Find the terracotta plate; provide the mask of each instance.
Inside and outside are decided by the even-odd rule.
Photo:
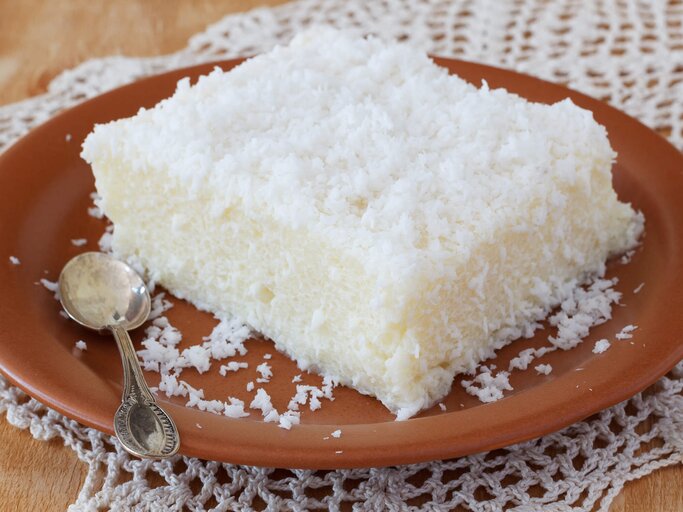
[[[378,402],[348,389],[336,389],[334,402],[324,401],[321,411],[302,413],[302,424],[289,431],[262,422],[257,411],[247,419],[236,420],[184,407],[182,400],[159,399],[176,420],[182,436],[182,454],[249,465],[307,468],[334,468],[389,465],[447,458],[504,446],[555,431],[629,397],[657,380],[683,358],[683,158],[675,148],[638,122],[600,102],[556,85],[507,71],[461,61],[439,60],[439,64],[475,83],[485,78],[491,87],[502,87],[535,101],[554,102],[569,96],[578,104],[593,111],[598,121],[607,126],[611,143],[620,155],[614,169],[614,183],[620,197],[644,211],[647,221],[645,242],[628,265],[611,262],[609,274],[619,276],[624,307],[615,307],[613,320],[595,329],[589,338],[573,351],[551,353],[536,363],[550,363],[554,369],[549,376],[538,376],[534,370],[512,373],[514,391],[498,402],[485,405],[465,393],[457,381],[445,402],[446,413],[436,407],[407,422],[396,422]],[[112,417],[119,403],[121,384],[120,360],[112,340],[86,331],[58,315],[58,302],[37,282],[42,276],[55,281],[64,262],[83,250],[95,250],[105,222],[86,215],[94,182],[88,167],[79,157],[80,143],[95,124],[134,114],[141,106],[150,107],[173,92],[177,79],[207,73],[213,65],[204,65],[159,75],[112,91],[63,113],[28,134],[0,157],[0,369],[10,380],[37,399],[84,424],[112,434]],[[274,378],[265,387],[278,408],[285,407],[294,390],[291,378],[298,373],[294,364],[273,350],[272,344],[262,339],[248,342],[250,368],[220,378],[217,363],[203,376],[188,370],[183,375],[190,384],[203,387],[208,398],[249,397],[244,385],[256,377],[255,368],[265,353],[273,353]],[[181,301],[168,314],[189,341],[195,342],[210,332],[214,320]],[[596,339],[611,338],[627,324],[639,325],[632,340],[615,342],[605,354],[595,355],[591,350]],[[543,345],[548,333],[540,333],[534,339],[516,342],[501,351],[495,363],[501,368],[523,348]],[[78,339],[86,340],[89,349],[81,354],[73,348]],[[69,240],[87,237],[87,245],[77,248]],[[18,267],[7,262],[10,254],[21,258]],[[319,377],[306,375],[303,381],[318,384]],[[324,439],[341,427],[342,437]],[[147,374],[151,383],[157,383],[156,374]],[[236,61],[219,63],[229,69]],[[641,293],[632,293],[644,281]],[[142,329],[133,336],[139,341]]]

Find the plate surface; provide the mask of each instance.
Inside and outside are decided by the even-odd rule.
[[[542,377],[533,370],[511,374],[512,390],[500,401],[485,405],[465,393],[458,378],[445,402],[446,413],[435,407],[408,421],[396,422],[380,403],[346,388],[336,388],[334,402],[324,401],[321,410],[302,413],[302,424],[289,431],[262,422],[257,410],[248,418],[237,420],[183,407],[183,400],[160,398],[160,403],[174,416],[182,437],[181,453],[208,459],[263,466],[307,468],[333,468],[378,466],[447,458],[500,447],[555,431],[635,394],[657,380],[683,358],[683,156],[665,140],[630,117],[602,103],[562,87],[508,71],[460,61],[436,59],[439,64],[475,83],[484,78],[491,87],[504,87],[531,100],[551,103],[570,96],[576,104],[593,111],[597,120],[607,127],[612,145],[620,155],[613,169],[615,187],[621,199],[632,203],[646,214],[646,238],[630,264],[610,263],[608,275],[619,277],[624,307],[614,307],[614,319],[594,329],[584,343],[569,352],[555,352],[536,361],[553,365],[552,374]],[[28,134],[0,156],[0,287],[0,369],[15,384],[40,401],[82,423],[110,433],[121,390],[121,367],[113,339],[90,333],[58,315],[59,305],[37,281],[43,277],[55,281],[66,260],[84,250],[95,250],[105,222],[86,215],[94,185],[89,168],[79,157],[80,144],[94,124],[132,115],[142,106],[150,107],[173,92],[177,80],[185,76],[194,78],[211,70],[213,63],[166,73],[112,91],[66,111]],[[216,362],[203,376],[187,369],[182,376],[191,384],[205,388],[207,398],[251,398],[244,385],[257,376],[255,368],[266,353],[272,353],[273,379],[265,386],[277,408],[285,407],[295,388],[290,379],[300,372],[266,340],[247,342],[249,368],[220,378]],[[167,316],[184,333],[183,347],[210,333],[214,319],[178,299]],[[501,369],[524,348],[546,345],[548,332],[539,332],[534,339],[518,341],[500,351],[495,362]],[[626,324],[638,324],[633,340],[616,342],[601,356],[591,353],[595,340],[613,337]],[[73,348],[78,339],[86,340],[89,349],[81,353]],[[88,238],[85,247],[74,247],[70,239]],[[304,383],[320,384],[319,376],[304,375]],[[340,439],[328,437],[337,427],[343,429]],[[19,266],[8,263],[10,254],[21,259]],[[240,61],[218,63],[226,70]],[[149,382],[156,385],[158,375],[148,373]],[[632,293],[644,281],[641,293]],[[133,336],[139,343],[141,328]]]

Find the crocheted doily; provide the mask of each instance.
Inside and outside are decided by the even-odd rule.
[[[282,470],[241,466],[181,457],[160,461],[138,460],[127,455],[115,439],[68,419],[28,397],[0,377],[0,409],[12,425],[28,429],[36,439],[61,438],[89,468],[76,503],[69,510],[246,510],[266,508],[270,510],[338,509],[351,503],[355,510],[449,510],[461,504],[474,511],[514,510],[523,511],[606,510],[625,483],[662,467],[683,462],[683,363],[644,393],[552,435],[499,450],[451,460],[388,468],[326,471]],[[678,149],[683,147],[683,4],[680,0],[645,2],[626,0],[598,1],[486,0],[305,0],[278,7],[229,16],[192,38],[186,49],[168,56],[149,58],[113,57],[88,61],[54,79],[45,95],[0,108],[0,151],[34,126],[63,109],[106,90],[149,74],[206,61],[254,54],[286,41],[303,26],[322,23],[409,41],[435,55],[456,57],[514,69],[565,84],[615,105],[666,136]]]

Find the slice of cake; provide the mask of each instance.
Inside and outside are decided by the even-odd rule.
[[[92,165],[102,209],[114,224],[113,248],[121,257],[137,257],[156,281],[204,310],[241,316],[305,369],[317,371],[378,399],[403,419],[447,395],[455,373],[471,370],[497,348],[526,333],[585,276],[603,271],[606,258],[635,245],[643,218],[618,200],[610,182],[613,153],[604,128],[569,100],[549,106],[531,103],[503,90],[478,89],[439,67],[418,50],[319,28],[297,36],[291,44],[249,60],[227,73],[217,69],[193,86],[181,79],[174,96],[135,116],[95,127],[84,143],[83,156]]]

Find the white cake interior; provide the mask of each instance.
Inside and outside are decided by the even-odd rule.
[[[455,373],[470,370],[496,348],[526,333],[586,275],[602,272],[606,258],[633,247],[642,228],[643,217],[617,198],[611,184],[612,151],[605,131],[590,115],[567,100],[550,106],[535,104],[501,90],[477,89],[433,64],[423,53],[407,47],[320,29],[301,34],[289,45],[249,60],[230,72],[214,71],[192,87],[183,79],[172,98],[133,117],[98,126],[84,143],[83,157],[92,164],[102,208],[115,225],[113,247],[120,256],[138,258],[160,284],[204,309],[241,316],[304,367],[330,376],[379,399],[401,418],[409,417],[448,394]]]

